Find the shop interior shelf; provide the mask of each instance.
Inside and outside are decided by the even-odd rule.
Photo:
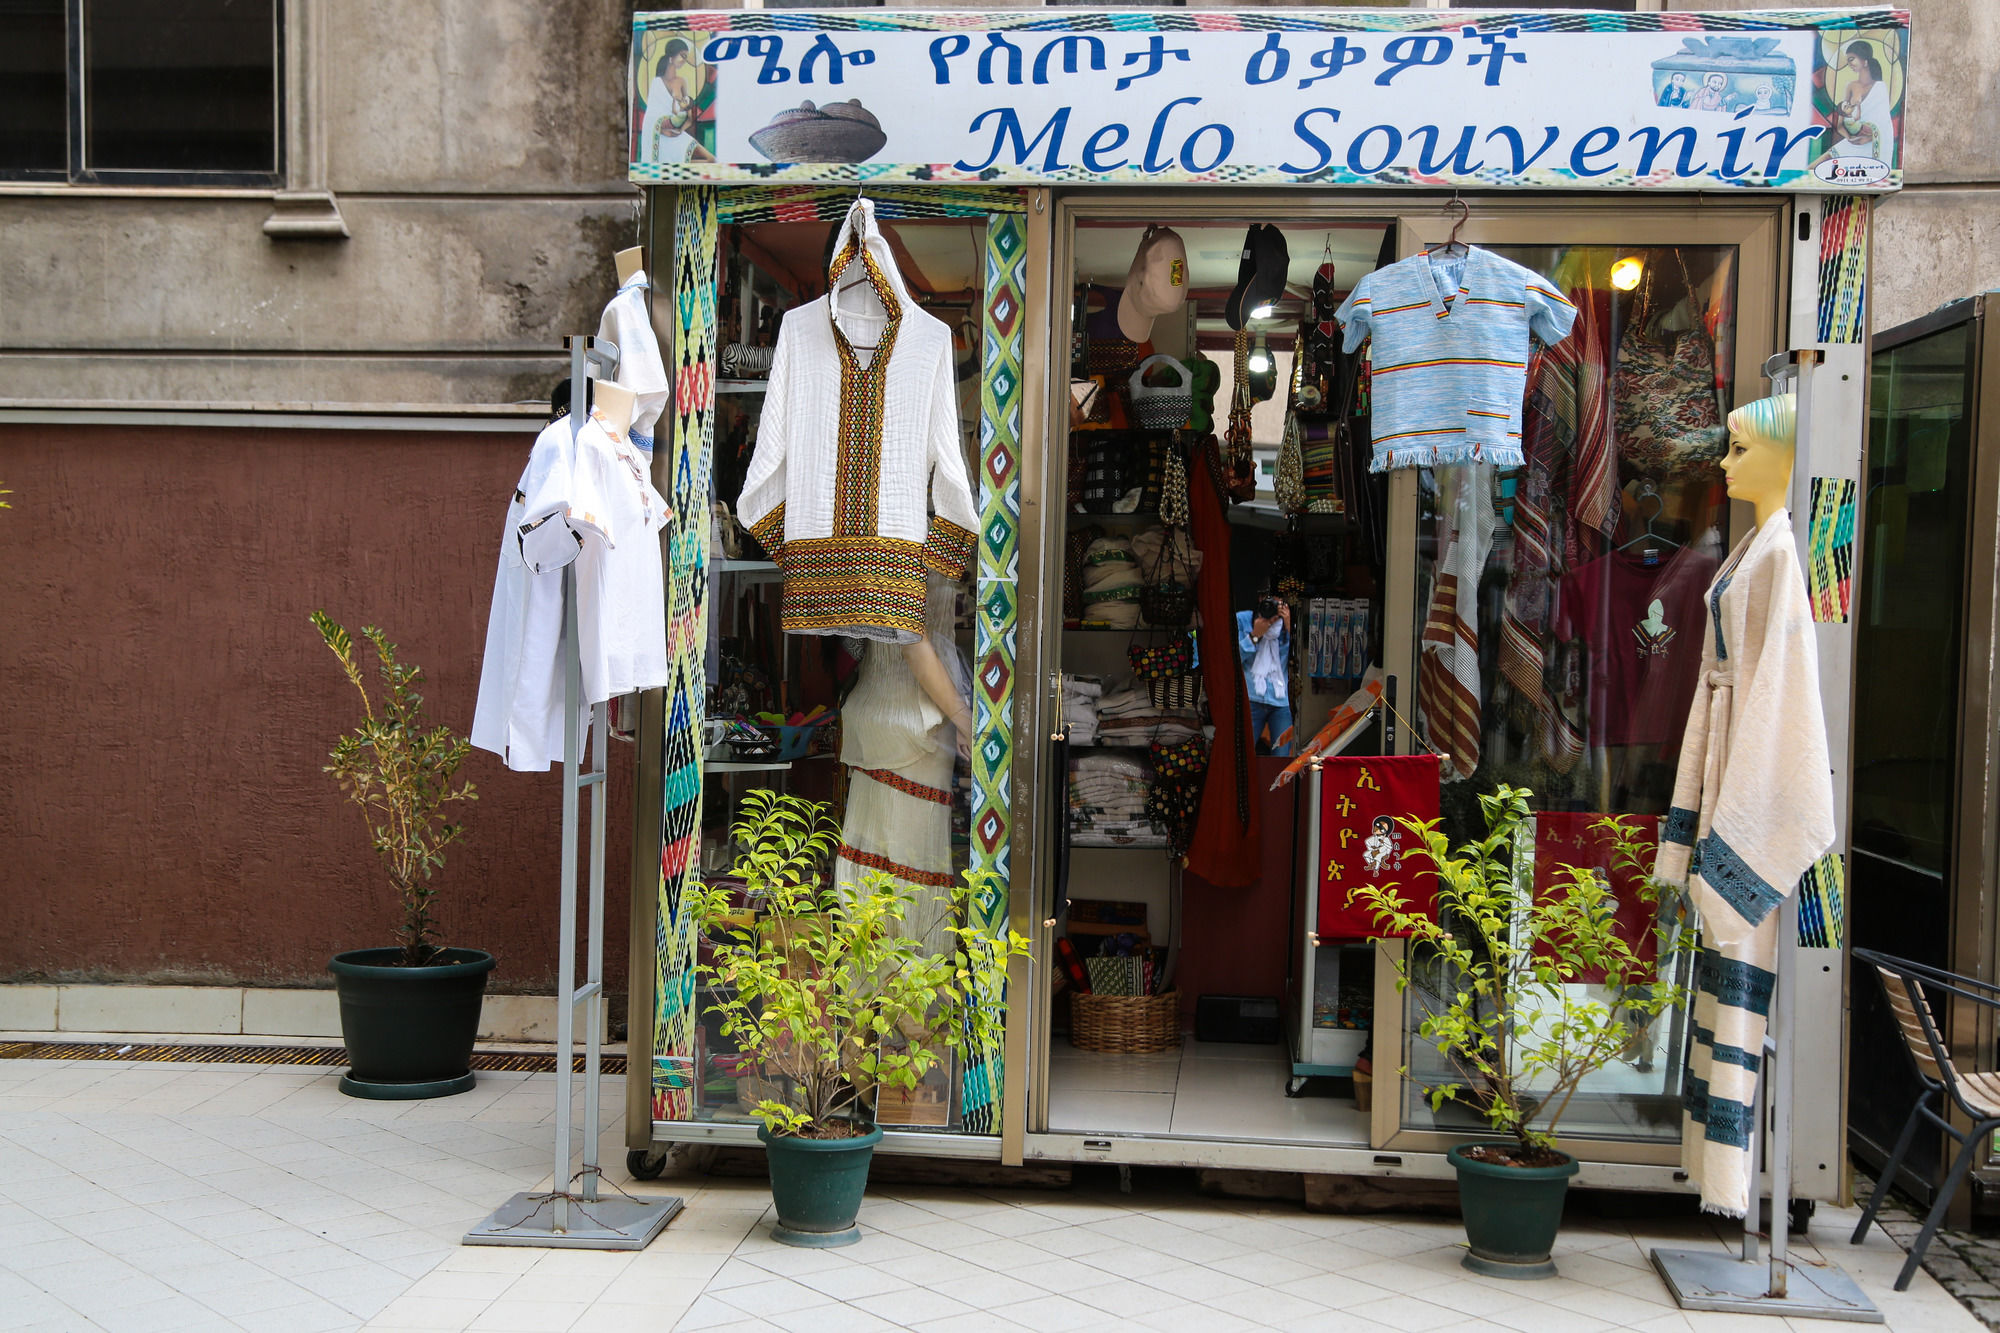
[[[1098,850],[1164,850],[1168,844],[1164,838],[1146,839],[1129,842],[1099,842],[1083,841],[1072,836],[1069,844],[1073,849]]]
[[[1066,516],[1072,525],[1084,525],[1096,523],[1128,522],[1138,524],[1156,524],[1160,522],[1160,515],[1155,511],[1146,511],[1095,513],[1079,511],[1070,511]]]
[[[768,390],[768,380],[716,380],[714,391],[718,394],[762,394]]]
[[[775,575],[778,570],[777,563],[767,560],[749,560],[722,558],[711,562],[711,571],[717,573],[731,573],[748,575],[763,574]]]
[[[787,771],[793,766],[793,761],[710,761],[703,764],[703,770],[708,773],[733,773]]]

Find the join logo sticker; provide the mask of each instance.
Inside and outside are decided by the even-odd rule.
[[[1851,186],[1867,186],[1881,183],[1887,179],[1891,170],[1888,164],[1876,158],[1859,156],[1828,156],[1814,163],[1812,172],[1819,180],[1832,184]]]

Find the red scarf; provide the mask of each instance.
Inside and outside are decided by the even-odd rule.
[[[1247,887],[1259,880],[1261,861],[1259,804],[1251,792],[1254,746],[1250,730],[1247,689],[1236,641],[1236,619],[1230,596],[1230,528],[1225,511],[1223,465],[1216,437],[1211,434],[1197,438],[1189,464],[1190,534],[1204,561],[1195,583],[1200,625],[1197,636],[1204,686],[1215,728],[1195,829],[1184,864],[1190,872],[1219,887]]]

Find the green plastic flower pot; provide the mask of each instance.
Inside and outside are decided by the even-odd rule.
[[[1560,1165],[1541,1167],[1512,1167],[1471,1160],[1464,1155],[1468,1149],[1497,1146],[1489,1142],[1456,1145],[1447,1154],[1457,1173],[1461,1211],[1470,1249],[1463,1261],[1464,1267],[1486,1275],[1524,1279],[1553,1277],[1557,1271],[1550,1255],[1559,1230],[1569,1181],[1580,1169],[1577,1160],[1565,1154]]]
[[[866,1187],[873,1151],[883,1135],[879,1126],[855,1138],[822,1140],[772,1135],[761,1125],[757,1136],[765,1144],[774,1204],[779,1219],[772,1238],[786,1244],[819,1249],[856,1243],[861,1236],[856,1221]]]
[[[446,1096],[472,1089],[475,1081],[470,1066],[487,977],[496,965],[491,954],[471,949],[445,949],[441,964],[416,968],[393,965],[402,951],[394,947],[348,951],[335,956],[328,965],[336,980],[343,1039],[351,1067],[339,1086],[348,1095],[375,1100],[401,1100]]]

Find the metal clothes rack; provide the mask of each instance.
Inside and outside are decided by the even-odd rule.
[[[1757,1189],[1743,1223],[1740,1257],[1731,1258],[1726,1251],[1653,1249],[1651,1260],[1682,1308],[1883,1324],[1884,1316],[1843,1269],[1834,1264],[1793,1264],[1789,1257],[1791,1166],[1795,1061],[1795,1012],[1799,898],[1796,891],[1780,909],[1775,981],[1750,1146],[1751,1154],[1764,1150]],[[1774,393],[1795,392],[1797,400],[1795,460],[1809,461],[1813,371],[1825,355],[1814,347],[1775,354],[1764,365]],[[1810,470],[1795,466],[1790,506],[1794,515],[1810,512],[1799,500],[1809,494]],[[1769,1204],[1770,1230],[1769,1260],[1759,1260],[1759,1202]]]
[[[600,1198],[601,1064],[605,1009],[603,974],[604,886],[609,708],[605,702],[591,705],[592,767],[582,773],[582,683],[575,564],[562,568],[563,618],[560,649],[564,665],[564,735],[554,1171],[549,1193],[518,1192],[463,1237],[464,1244],[627,1250],[643,1249],[685,1206],[680,1196]],[[588,335],[570,335],[562,340],[571,360],[569,425],[573,447],[588,409],[590,364],[608,379],[617,367],[617,345]],[[586,977],[581,987],[576,982],[578,870],[581,792],[591,789]],[[584,1105],[580,1166],[573,1119],[576,1008],[581,1004],[585,1014]]]

